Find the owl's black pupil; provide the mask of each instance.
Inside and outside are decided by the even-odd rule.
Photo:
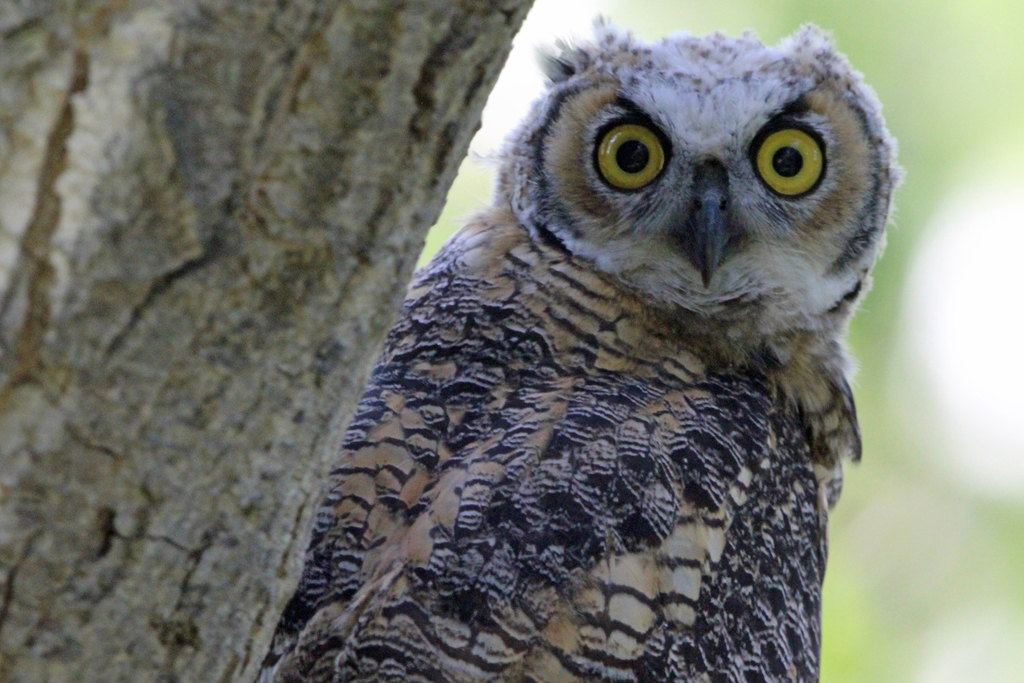
[[[780,176],[789,178],[797,175],[800,171],[803,165],[803,156],[795,147],[787,146],[777,150],[773,156],[772,161],[773,168]]]
[[[616,153],[616,161],[619,167],[627,173],[637,173],[641,171],[648,165],[650,154],[648,147],[640,141],[634,140],[628,140],[620,145]]]

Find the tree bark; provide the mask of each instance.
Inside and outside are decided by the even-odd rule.
[[[385,333],[392,324],[428,227],[434,222],[530,0],[142,0],[24,1],[0,6],[0,681],[230,681],[251,679],[297,576],[320,483]]]

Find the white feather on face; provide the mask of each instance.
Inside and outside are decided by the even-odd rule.
[[[895,163],[895,143],[886,131],[876,96],[821,30],[809,25],[771,49],[749,34],[735,40],[718,34],[702,38],[678,34],[650,47],[601,23],[592,44],[564,47],[546,62],[551,85],[520,130],[509,139],[499,195],[531,231],[552,235],[573,253],[589,261],[659,307],[676,308],[718,321],[743,321],[734,334],[756,345],[796,330],[821,331],[831,338],[842,333],[857,298],[869,287],[868,273],[883,245],[892,192],[901,174]],[[756,169],[753,148],[766,126],[794,126],[814,136],[824,150],[824,173],[813,189],[797,196],[783,196],[769,188]],[[656,179],[641,188],[625,191],[605,182],[594,160],[600,136],[618,121],[637,121],[655,131],[667,149],[665,166]],[[698,180],[709,168],[724,169],[716,183],[724,187],[728,241],[719,260],[702,268],[686,233],[698,199]]]

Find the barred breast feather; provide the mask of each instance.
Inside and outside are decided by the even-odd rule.
[[[416,279],[351,424],[319,512],[299,588],[282,619],[261,680],[283,682],[425,681],[432,683],[626,681],[808,681],[817,679],[821,588],[826,558],[825,520],[837,470],[814,464],[804,425],[763,370],[711,367],[675,339],[645,306],[556,244],[532,239],[511,216],[496,210],[464,229]]]

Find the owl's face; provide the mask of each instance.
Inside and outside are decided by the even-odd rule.
[[[775,48],[766,48],[751,37],[672,38],[651,47],[599,25],[596,44],[566,49],[546,62],[551,87],[510,145],[498,196],[504,194],[523,223],[540,238],[551,237],[658,306],[682,308],[711,318],[746,317],[756,321],[761,333],[842,327],[867,283],[868,272],[882,247],[891,194],[899,173],[877,99],[820,31],[808,26]]]

